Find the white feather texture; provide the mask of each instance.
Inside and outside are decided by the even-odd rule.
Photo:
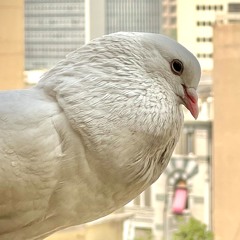
[[[196,89],[200,78],[200,67],[195,57],[178,43],[162,35],[141,33],[116,33],[99,38],[71,53],[43,76],[38,85],[32,89],[0,92],[0,197],[0,239],[22,240],[33,239],[40,239],[59,229],[87,222],[104,216],[119,208],[134,198],[154,182],[166,167],[179,137],[183,121],[180,98],[184,95],[184,86]],[[172,73],[170,64],[173,59],[180,59],[184,66],[181,76]]]

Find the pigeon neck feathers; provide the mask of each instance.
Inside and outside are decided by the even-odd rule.
[[[82,118],[87,116],[85,111],[89,111],[89,116],[92,117],[91,121],[104,118],[113,122],[121,123],[133,128],[136,131],[141,131],[153,135],[161,134],[168,124],[171,131],[172,122],[175,118],[182,119],[182,114],[175,96],[171,83],[166,81],[165,65],[161,55],[155,47],[140,41],[141,35],[134,33],[110,35],[97,39],[77,50],[71,53],[55,67],[45,74],[39,84],[39,87],[43,87],[50,95],[56,96],[60,104],[63,107],[70,119],[74,120],[74,124],[78,124],[77,129],[82,126]],[[82,112],[85,116],[80,116]]]

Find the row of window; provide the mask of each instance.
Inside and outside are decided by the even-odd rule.
[[[76,8],[74,8],[74,9],[70,11],[71,10],[44,10],[46,11],[40,10],[33,10],[25,11],[24,13],[26,17],[39,17],[37,16],[44,17],[42,16],[51,17],[63,17],[61,16],[69,17],[76,16],[74,17],[84,16],[84,10],[80,10]]]
[[[134,30],[132,26],[136,27],[135,31],[155,32],[159,32],[160,26],[160,0],[140,0],[136,1],[122,0],[123,1],[115,0],[107,0],[105,5],[106,13],[106,33],[116,32],[117,31],[121,31]]]
[[[84,9],[84,3],[69,3],[71,4],[63,3],[51,3],[49,2],[45,4],[44,3],[26,4],[25,5],[25,11],[44,11],[55,10],[60,11],[62,10],[67,11],[71,11],[77,9],[85,10]]]
[[[196,10],[207,10],[222,11],[223,9],[223,5],[197,5],[196,8]]]
[[[26,58],[25,61],[25,68],[26,70],[39,69],[48,69],[52,67],[58,62],[64,58],[66,56],[58,56],[51,58],[47,57],[39,58],[41,57],[33,58]]]
[[[50,44],[65,45],[73,45],[78,42],[84,42],[85,40],[85,36],[83,33],[81,36],[75,37],[64,36],[59,34],[59,36],[51,37],[48,36],[44,37],[31,37],[25,38],[25,43],[27,46],[34,46],[39,45],[44,47],[45,46],[49,46]]]
[[[72,31],[83,31],[84,27],[85,26],[76,26],[69,28],[71,27],[61,26],[52,26],[51,28],[49,25],[47,29],[45,26],[36,26],[34,27],[29,27],[25,28],[25,31],[29,31],[29,32],[33,31],[38,32],[36,31],[43,32],[48,32],[55,31],[55,32],[62,31],[66,33],[64,34],[66,34]]]
[[[212,58],[213,56],[213,54],[211,53],[198,53],[197,56],[199,58]]]
[[[67,31],[67,30],[60,32],[62,31],[28,31],[26,28],[25,33],[25,38],[28,40],[32,40],[36,39],[39,40],[40,38],[42,42],[42,38],[43,39],[47,41],[49,39],[57,39],[61,38],[68,39],[79,39],[84,38],[84,31],[83,29],[79,29],[76,31]]]
[[[84,22],[84,17],[78,17],[80,16],[73,18],[74,17],[64,18],[56,18],[54,15],[53,17],[45,18],[47,17],[41,18],[34,18],[30,20],[32,21],[26,21],[27,26],[28,25],[31,24],[35,25],[36,24],[40,25],[45,24],[50,24],[48,25],[57,24],[78,24],[82,22]]]
[[[198,26],[212,26],[213,24],[213,22],[209,21],[197,21],[196,24]]]
[[[32,19],[45,18],[63,18],[84,17],[84,12],[76,11],[68,12],[70,11],[57,11],[47,12],[39,11],[35,12],[31,11],[33,12],[25,12],[25,15],[26,21],[29,21],[28,18],[32,20]]]
[[[49,21],[49,23],[40,23],[26,22],[25,24],[25,28],[26,30],[31,29],[35,29],[37,28],[42,29],[44,28],[52,30],[53,29],[59,29],[57,28],[64,29],[62,28],[74,30],[76,28],[77,28],[76,30],[83,29],[85,26],[84,22],[74,22],[76,21],[61,23],[54,23],[53,21]]]
[[[36,55],[39,54],[46,53],[65,52],[70,52],[76,49],[76,48],[81,46],[82,44],[81,45],[80,43],[75,46],[67,47],[69,46],[64,46],[52,47],[40,48],[36,48],[30,47],[26,49],[26,54],[31,53],[35,53]]]
[[[55,48],[60,50],[62,49],[66,49],[66,47],[74,48],[84,44],[84,39],[81,40],[67,41],[64,39],[63,39],[60,41],[55,40],[49,41],[43,41],[45,42],[39,41],[32,41],[26,40],[25,43],[26,47],[26,51],[54,51],[53,49]]]
[[[198,42],[212,42],[212,38],[210,37],[197,37],[196,40]]]
[[[52,58],[53,59],[57,59],[59,61],[63,59],[67,54],[71,52],[71,51],[69,52],[55,52],[55,54],[44,54],[44,53],[36,55],[35,53],[33,54],[27,53],[25,54],[25,58],[30,61],[33,61],[34,58],[37,62],[39,58],[40,59],[45,59],[46,63],[50,62]]]
[[[214,22],[208,21],[197,21],[196,24],[198,26],[213,26]],[[239,23],[240,21],[239,19],[231,19],[227,21],[230,23]],[[223,23],[223,20],[219,20],[218,22],[219,24]]]

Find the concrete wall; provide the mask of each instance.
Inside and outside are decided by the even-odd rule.
[[[122,240],[123,238],[122,234],[123,232],[123,223],[121,222],[108,222],[110,223],[98,224],[97,224],[87,228],[86,231],[85,236],[85,240]]]
[[[8,0],[6,1],[2,0],[0,3],[0,20],[1,24],[0,31],[0,90],[5,89],[14,89],[23,87],[24,60],[24,0]]]
[[[105,34],[105,0],[85,0],[85,43],[87,43],[91,40],[95,38],[100,37]]]
[[[216,240],[233,240],[240,239],[240,212],[239,208],[240,200],[240,146],[240,92],[240,24],[234,24],[230,25],[216,25],[214,28],[214,70],[213,74],[214,88],[214,128],[213,151],[214,156],[213,169],[214,170],[213,181],[214,186],[213,191],[213,221]]]
[[[108,221],[104,223],[103,223],[87,225],[76,227],[74,227],[58,232],[47,238],[44,240],[64,240],[68,239],[75,240],[123,240],[123,222],[121,221]]]

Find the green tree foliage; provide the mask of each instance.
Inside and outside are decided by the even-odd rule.
[[[213,240],[213,233],[210,231],[208,231],[206,225],[199,221],[193,218],[190,218],[188,222],[180,224],[180,226],[178,230],[173,236],[173,240]]]

